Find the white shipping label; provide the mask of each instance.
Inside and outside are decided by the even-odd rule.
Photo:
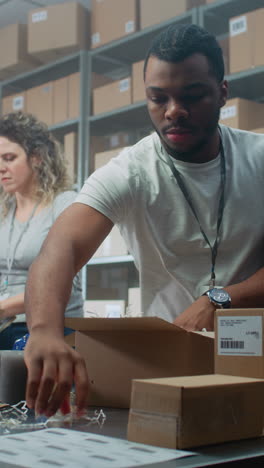
[[[253,356],[263,356],[262,335],[262,316],[256,316],[252,317],[244,316],[227,316],[229,317],[217,316],[218,334],[218,341],[217,343],[218,355],[230,355]]]
[[[18,96],[14,98],[13,97],[12,107],[14,111],[18,111],[23,109],[24,107],[24,96]]]
[[[228,106],[222,109],[221,112],[220,119],[223,120],[231,118],[236,117],[237,113],[237,108],[234,104],[233,106]]]
[[[245,15],[244,15],[237,18],[231,19],[229,23],[229,32],[231,37],[247,32],[247,19]]]
[[[100,43],[100,33],[98,32],[96,33],[94,33],[91,38],[92,45],[95,45]]]
[[[47,10],[41,10],[43,11],[36,12],[32,14],[32,23],[43,22],[41,21],[46,21],[48,17],[48,13]]]
[[[130,20],[131,21],[127,21],[125,24],[125,33],[131,33],[135,31],[135,25],[134,21]]]
[[[120,80],[119,83],[119,90],[120,92],[124,92],[128,90],[129,90],[130,86],[130,82],[129,78],[125,78],[127,79]]]

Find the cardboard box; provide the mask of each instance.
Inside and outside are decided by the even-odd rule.
[[[35,9],[29,11],[28,18],[28,52],[43,62],[55,60],[62,56],[76,52],[78,50],[87,48],[89,44],[89,18],[88,11],[80,4],[76,2],[68,2]]]
[[[132,103],[136,102],[146,100],[145,88],[143,75],[144,65],[144,60],[132,64]]]
[[[259,128],[253,129],[250,131],[257,133],[264,133],[264,126],[263,128]]]
[[[68,116],[68,77],[63,77],[53,82],[54,86],[54,97],[53,120],[53,124],[56,124],[64,121],[67,120]]]
[[[226,105],[221,109],[220,123],[234,128],[238,128],[244,130],[250,130],[254,128],[262,127],[264,123],[264,104],[240,98],[235,98],[227,101]]]
[[[77,181],[78,157],[78,136],[76,132],[71,132],[69,133],[64,135],[64,152],[65,158],[67,162],[67,172],[73,184]]]
[[[73,120],[79,118],[80,114],[80,73],[78,72],[68,76],[68,113],[67,117],[69,120]]]
[[[105,165],[113,158],[117,156],[124,148],[122,147],[118,148],[116,148],[111,150],[100,152],[95,154],[94,159],[94,170],[96,170]]]
[[[122,149],[129,146],[134,143],[134,136],[132,132],[118,132],[109,135],[95,136],[91,136],[90,153],[92,158],[93,168],[95,170],[109,162],[111,158],[119,154]]]
[[[138,30],[138,0],[92,0],[91,21],[91,47],[95,48],[133,33]]]
[[[162,2],[159,0],[140,0],[140,30],[145,28],[162,22],[173,18],[178,16],[184,13],[191,8],[196,7],[203,4],[205,0],[163,0]]]
[[[32,57],[27,52],[27,25],[17,23],[0,28],[0,79],[3,80],[8,78],[13,75],[28,71],[37,66],[40,62]]]
[[[77,350],[84,357],[90,379],[90,396],[89,400],[91,405],[128,408],[130,404],[131,387],[132,379],[167,377],[171,376],[209,374],[214,373],[214,341],[211,334],[189,332],[157,317],[127,317],[123,318],[97,318],[65,319],[65,325],[77,331],[75,345]]]
[[[115,81],[114,82],[100,87],[93,90],[93,111],[94,115],[105,112],[108,112],[121,107],[130,105],[132,101],[131,93],[131,81],[130,76],[121,80]]]
[[[125,305],[126,305],[124,300],[112,300],[106,299],[108,300],[88,300],[84,301],[84,317],[103,317],[108,318],[121,317],[125,315]]]
[[[254,46],[254,50],[253,63],[256,67],[264,65],[264,52],[263,43],[264,35],[263,31],[264,17],[264,8],[256,10],[256,24],[255,31]]]
[[[230,309],[228,310],[218,310],[215,317],[215,371],[220,374],[236,375],[249,377],[264,378],[264,309]]]
[[[54,86],[52,81],[51,81],[44,84],[30,89],[26,91],[27,112],[28,112],[36,116],[40,121],[45,122],[50,127],[53,123],[53,108],[54,90]]]
[[[20,111],[26,112],[26,94],[27,93],[23,92],[4,97],[2,100],[2,104],[1,109],[2,115],[7,114],[11,112],[15,112]]]
[[[230,64],[230,73],[234,73],[249,69],[254,66],[253,62],[254,48],[254,39],[256,23],[256,13],[257,12],[254,11],[229,19],[229,42]]]
[[[97,250],[94,254],[93,258],[119,256],[128,255],[128,250],[125,242],[117,226],[113,226],[112,230],[104,240]]]
[[[132,387],[131,407],[129,412],[128,433],[128,440],[174,449],[180,449],[229,441],[261,436],[263,424],[264,408],[263,394],[264,390],[264,381],[260,380],[220,375],[199,375],[201,376],[180,377],[144,380],[134,380]]]

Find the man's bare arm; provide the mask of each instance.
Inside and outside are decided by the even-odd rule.
[[[88,377],[83,359],[71,348],[64,341],[64,312],[71,293],[72,281],[75,275],[80,269],[91,257],[112,228],[113,224],[108,218],[92,208],[83,204],[75,203],[65,210],[56,221],[50,231],[39,255],[33,263],[30,269],[25,294],[25,307],[30,333],[30,337],[25,350],[25,361],[28,369],[27,398],[28,405],[35,408],[37,413],[54,414],[59,407],[70,390],[74,381],[76,389],[77,405],[80,411],[87,404],[88,384]]]

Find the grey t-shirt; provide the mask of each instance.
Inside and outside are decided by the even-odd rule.
[[[26,281],[29,267],[38,254],[45,239],[51,227],[55,220],[65,208],[69,206],[76,199],[76,192],[72,191],[67,191],[57,195],[52,204],[50,204],[32,218],[17,247],[11,271],[8,277],[8,285],[7,292],[9,296],[17,295],[24,291]],[[10,226],[12,215],[12,209],[0,224],[0,285],[5,281],[7,270],[6,255],[7,255]],[[83,302],[80,278],[79,274],[74,278],[71,296],[64,315],[68,316],[83,316]],[[18,239],[25,226],[25,222],[20,222],[15,219],[13,232],[10,245],[10,254],[12,255]],[[16,321],[25,321],[25,315],[21,314],[17,316]]]

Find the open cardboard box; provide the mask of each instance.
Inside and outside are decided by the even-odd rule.
[[[214,341],[212,333],[203,333],[189,332],[157,317],[125,317],[121,318],[69,318],[65,319],[65,326],[75,329],[75,348],[83,356],[85,360],[90,380],[90,405],[126,408],[130,407],[130,400],[132,379],[141,379],[191,375],[212,374],[214,370]]]

